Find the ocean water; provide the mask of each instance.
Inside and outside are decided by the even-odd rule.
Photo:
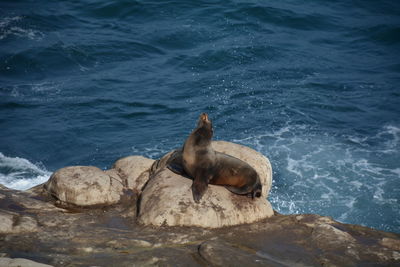
[[[89,0],[53,1],[2,0],[0,4],[0,183],[15,189],[26,189],[47,180],[53,171],[68,165],[93,165],[107,170],[118,157],[137,154],[156,159],[172,149],[180,146],[193,128],[200,112],[208,112],[214,123],[215,139],[231,141],[250,146],[269,158],[273,167],[273,186],[269,199],[276,210],[284,214],[313,213],[330,216],[342,222],[360,224],[382,230],[400,233],[400,1],[317,1],[235,1],[174,1]]]

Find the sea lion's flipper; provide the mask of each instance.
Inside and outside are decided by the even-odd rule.
[[[167,166],[168,169],[175,173],[179,175],[183,175],[182,176],[186,175],[186,171],[185,173],[183,166],[181,164],[173,163],[169,163]]]
[[[192,186],[192,190],[193,198],[196,203],[199,203],[200,200],[203,196],[207,189],[208,185],[208,181],[210,180],[211,176],[206,169],[206,171],[202,170],[204,171],[199,171],[194,180]]]
[[[196,203],[199,203],[200,200],[203,196],[206,191],[208,184],[204,182],[195,181],[197,180],[195,179],[192,185],[192,190],[193,198]]]
[[[180,149],[173,152],[173,153],[168,160],[166,164],[166,167],[173,172],[179,175],[184,176],[188,178],[190,178],[185,171],[183,166],[182,159],[182,150]]]

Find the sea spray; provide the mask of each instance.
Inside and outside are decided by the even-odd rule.
[[[13,189],[24,190],[28,189],[38,184],[45,182],[50,178],[51,172],[47,171],[46,168],[39,163],[35,164],[26,159],[17,157],[8,157],[4,155],[0,152],[0,183],[8,187]]]

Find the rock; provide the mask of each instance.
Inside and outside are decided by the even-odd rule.
[[[400,261],[400,252],[394,251],[392,253],[392,259],[395,261]]]
[[[165,168],[149,181],[141,196],[139,218],[139,222],[146,225],[154,225],[159,226],[163,225],[174,226],[196,226],[209,228],[213,228],[254,222],[269,217],[273,215],[273,211],[269,202],[263,198],[258,198],[252,199],[245,196],[235,195],[222,186],[209,185],[208,189],[198,205],[193,200],[191,189],[192,181],[176,174]]]
[[[209,265],[214,266],[281,266],[273,262],[272,262],[257,256],[256,251],[252,251],[249,249],[244,250],[233,246],[229,243],[218,241],[212,240],[214,241],[207,241],[201,244],[199,248],[199,254]]]
[[[328,224],[326,225],[334,224],[335,222],[331,217],[323,216],[312,214],[308,214],[306,215],[298,215],[295,217],[297,221],[302,223],[308,226],[314,228],[321,224]]]
[[[140,192],[142,191],[143,187],[149,178],[149,170],[155,160],[150,159],[140,156],[128,156],[118,160],[114,163],[113,167],[118,173],[120,177],[126,181],[126,186],[130,189]]]
[[[174,173],[165,167],[168,158],[174,156],[172,152],[150,165],[154,161],[143,159],[143,167],[134,160],[142,161],[141,157],[129,157],[117,161],[114,168],[104,172],[94,167],[68,167],[55,172],[47,183],[25,191],[13,190],[0,185],[0,266],[51,266],[22,259],[13,259],[5,257],[26,255],[33,259],[39,259],[57,266],[145,266],[149,265],[176,266],[235,266],[239,265],[290,266],[400,266],[400,234],[380,231],[357,225],[343,224],[330,218],[312,214],[296,215],[274,215],[267,198],[252,199],[234,194],[220,186],[210,185],[199,205],[193,201],[191,190],[192,181]],[[269,161],[248,148],[227,142],[214,142],[215,150],[228,153],[248,162],[258,171],[268,196],[271,173]],[[65,209],[55,208],[47,190],[67,201],[86,204],[94,200],[103,205],[119,202],[110,208],[92,209]],[[136,224],[136,203],[140,203],[138,221],[145,225],[197,226],[201,227],[143,227]],[[141,198],[137,193],[144,187]],[[236,154],[230,153],[230,146]],[[150,172],[151,179],[146,184]]]
[[[224,141],[212,141],[212,146],[214,150],[223,153],[233,156],[242,160],[246,162],[255,169],[259,176],[263,187],[262,192],[262,196],[267,197],[272,185],[272,168],[270,163],[268,159],[260,153],[248,147],[242,145]],[[170,157],[174,157],[174,150],[165,155],[159,160],[154,163],[151,168],[150,172],[150,176],[159,170],[163,169],[167,164]]]
[[[386,238],[381,239],[380,244],[391,249],[395,250],[400,251],[400,240],[391,238],[384,237]]]
[[[53,173],[49,180],[45,185],[45,187],[50,194],[62,202],[62,204],[70,204],[78,206],[111,205],[119,202],[124,188],[122,181],[118,176],[109,175],[97,167],[87,166],[74,166],[62,168]]]
[[[39,200],[24,194],[26,192],[23,192],[19,194],[13,194],[10,196],[14,202],[19,203],[17,204],[21,206],[25,209],[30,210],[36,210],[39,212],[47,211],[52,210],[60,210],[50,203],[41,201]]]
[[[31,189],[27,192],[32,194],[41,195],[41,188],[45,188],[51,195],[61,202],[62,205],[69,206],[79,206],[84,207],[112,205],[118,203],[127,193],[132,195],[132,191],[139,194],[149,178],[149,170],[154,161],[140,156],[130,156],[118,160],[114,164],[113,168],[109,170],[103,171],[96,167],[88,166],[74,166],[62,168],[55,172],[45,184]]]
[[[55,210],[61,210],[50,203],[42,201],[39,195],[31,192],[26,191],[22,191],[10,189],[0,185],[0,200],[4,200],[0,204],[0,208],[13,212],[14,211],[32,211],[43,212]]]
[[[5,267],[52,267],[52,265],[49,265],[36,262],[27,259],[19,258],[11,259],[13,258],[7,258],[1,257],[0,260],[0,266]]]
[[[209,185],[208,189],[198,205],[193,200],[191,188],[192,180],[173,173],[165,165],[168,159],[165,159],[173,154],[169,153],[153,165],[151,178],[142,193],[140,203],[139,222],[146,225],[154,225],[159,226],[163,225],[174,226],[196,226],[210,228],[215,228],[240,224],[251,223],[272,216],[273,212],[271,205],[264,197],[252,199],[247,197],[234,194],[230,192],[225,188],[221,186]],[[213,143],[216,150],[235,156],[247,162],[253,166],[259,174],[263,185],[263,194],[267,195],[270,188],[271,180],[271,168],[269,162],[264,156],[249,148],[239,145],[226,142],[218,141]],[[230,147],[234,153],[230,153]]]
[[[320,249],[327,248],[344,247],[355,242],[355,240],[350,234],[340,230],[333,226],[325,223],[317,224],[313,231],[311,237],[312,239],[317,245]]]
[[[38,228],[37,221],[33,218],[29,216],[3,210],[0,210],[0,233],[19,233],[34,232],[38,230]]]
[[[20,256],[25,255],[58,266],[141,266],[153,265],[170,266],[237,266],[242,265],[249,266],[261,264],[267,266],[399,266],[400,254],[396,248],[400,238],[400,234],[379,231],[365,227],[340,223],[318,215],[277,215],[255,223],[215,229],[208,229],[196,227],[144,227],[136,225],[132,217],[124,218],[117,205],[108,209],[85,209],[81,212],[61,212],[55,209],[44,212],[34,209],[28,211],[33,220],[40,220],[40,232],[28,233],[0,233],[0,257]],[[11,212],[10,226],[14,216],[27,216],[27,211],[21,210],[18,212]],[[52,227],[41,223],[52,218],[57,220]],[[8,208],[4,201],[0,201],[0,209]],[[8,266],[8,259],[4,264],[0,260],[0,266]],[[342,240],[332,246],[330,241]],[[0,225],[0,229],[4,229],[4,225]]]
[[[265,156],[258,152],[248,147],[242,145],[224,141],[213,141],[212,144],[213,149],[219,152],[227,154],[238,158],[247,163],[255,169],[259,176],[262,184],[263,185],[262,194],[263,197],[267,198],[272,184],[272,169],[271,165],[269,161]]]
[[[150,242],[143,240],[137,239],[133,239],[132,241],[131,239],[131,244],[132,242],[133,246],[142,247],[152,247],[152,244]]]

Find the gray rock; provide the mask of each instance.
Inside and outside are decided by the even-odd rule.
[[[49,180],[45,185],[45,187],[50,194],[58,199],[64,204],[71,204],[79,206],[110,205],[119,202],[124,188],[122,180],[117,176],[110,176],[99,168],[90,166],[74,166],[62,168],[53,173]]]
[[[340,230],[332,225],[324,223],[322,223],[315,226],[312,233],[311,237],[314,242],[321,248],[327,248],[327,247],[331,248],[338,247],[347,246],[355,242],[355,240],[350,234]]]
[[[34,232],[38,230],[38,228],[37,221],[33,218],[29,216],[25,215],[23,215],[13,212],[4,210],[0,210],[0,233],[19,233]]]
[[[391,238],[384,237],[386,238],[384,238],[380,240],[380,244],[391,249],[396,250],[399,252],[400,252],[400,240]]]
[[[11,259],[13,258],[7,258],[1,257],[0,260],[0,266],[3,267],[52,267],[52,265],[50,265],[39,263],[31,260],[20,258]]]
[[[9,230],[0,234],[0,257],[8,257],[21,254],[48,262],[56,266],[145,266],[150,265],[173,266],[255,266],[259,265],[270,266],[398,266],[400,262],[400,254],[398,250],[400,234],[384,232],[360,226],[340,223],[329,218],[316,215],[277,215],[255,223],[212,229],[197,227],[143,227],[134,223],[134,217],[125,217],[125,210],[117,205],[110,208],[92,209],[84,209],[79,213],[56,209],[26,209],[16,201],[14,195],[19,195],[29,201],[30,197],[26,192],[11,190],[4,190],[0,189],[0,194],[5,196],[0,202],[0,228]],[[9,266],[10,259],[1,259],[0,266]],[[164,169],[160,173],[168,171]]]
[[[176,174],[165,167],[166,159],[171,153],[160,160],[152,170],[153,174],[142,193],[140,204],[139,222],[146,225],[154,225],[159,226],[163,225],[174,226],[196,226],[210,228],[215,228],[240,224],[251,223],[272,216],[273,212],[271,205],[265,198],[270,188],[271,180],[271,168],[269,162],[264,156],[249,148],[240,145],[220,141],[212,143],[216,150],[229,154],[247,162],[254,167],[259,174],[263,185],[263,197],[252,199],[245,196],[235,195],[222,186],[209,185],[208,189],[198,205],[193,200],[191,188],[192,180]],[[232,155],[229,151],[233,151]]]
[[[43,186],[38,186],[27,191],[12,190],[0,185],[0,257],[24,255],[60,266],[145,266],[149,265],[172,266],[254,266],[258,265],[269,266],[400,266],[400,235],[351,224],[342,224],[330,218],[316,215],[272,215],[272,210],[265,198],[253,199],[233,194],[223,187],[211,185],[199,204],[193,202],[191,191],[191,180],[175,174],[164,166],[171,152],[159,161],[145,160],[140,164],[141,157],[128,157],[117,161],[114,168],[105,172],[93,167],[73,167],[61,169],[54,174],[46,186],[53,194],[60,193],[65,201],[78,200],[88,203],[92,199],[99,199],[103,206],[119,201],[118,205],[93,209],[61,209],[54,206]],[[215,142],[216,150],[230,154],[245,160],[256,169],[265,185],[263,194],[268,195],[271,172],[269,162],[249,148],[225,142]],[[21,259],[0,258],[0,266],[50,266]],[[141,203],[139,211],[139,222],[150,226],[136,225],[136,203]],[[167,227],[168,225],[201,226],[197,227]],[[144,186],[142,196],[137,202],[138,194]],[[111,201],[105,196],[116,194]],[[257,220],[261,221],[249,224],[245,223]],[[211,229],[236,224],[240,225]],[[259,218],[270,217],[264,220]]]
[[[118,173],[121,178],[125,180],[127,188],[140,192],[142,191],[143,187],[149,178],[149,170],[155,160],[150,159],[140,156],[128,156],[130,157],[125,157],[118,160],[114,163],[113,167]]]
[[[238,246],[234,246],[228,243],[214,240],[212,241],[207,241],[201,244],[199,248],[199,253],[202,258],[209,264],[213,266],[283,266],[281,265],[267,260],[257,256],[255,251],[248,249],[242,249]]]
[[[53,173],[49,180],[42,186],[37,186],[27,191],[28,193],[40,195],[43,188],[60,202],[60,204],[67,206],[79,206],[83,207],[100,206],[105,206],[115,204],[121,201],[128,191],[140,193],[143,187],[149,179],[149,170],[154,161],[140,156],[130,156],[118,160],[114,164],[112,169],[104,171],[96,167],[90,166],[71,166],[60,169]]]

